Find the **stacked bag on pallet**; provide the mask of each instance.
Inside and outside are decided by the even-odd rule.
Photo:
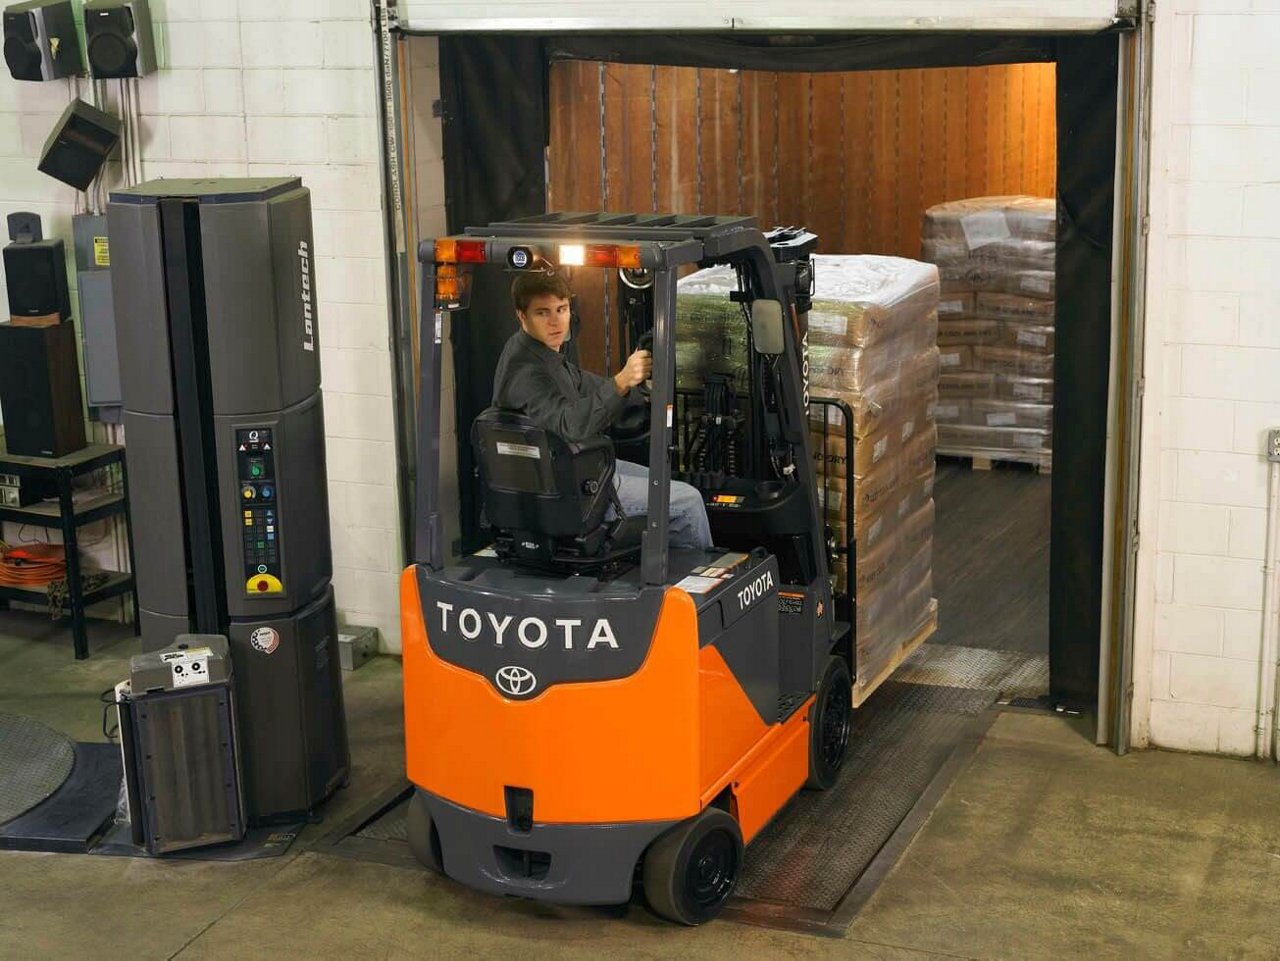
[[[848,583],[848,525],[852,519],[856,549],[854,592],[857,603],[858,697],[864,696],[927,623],[932,610],[933,487],[936,432],[931,414],[937,402],[939,355],[937,344],[938,273],[933,266],[895,257],[815,255],[816,288],[808,321],[808,366],[811,398],[810,436],[822,512],[841,552],[833,570],[836,588],[843,593]],[[700,271],[680,281],[677,309],[677,384],[696,388],[708,372],[741,372],[747,368],[743,312],[727,298],[736,283],[732,269],[717,267]]]
[[[923,229],[923,259],[938,266],[941,284],[938,336],[942,369],[937,417],[939,449],[947,453],[1024,461],[1048,466],[1051,455],[1054,353],[1056,209],[1054,200],[1020,196],[979,198],[939,204],[926,210]]]

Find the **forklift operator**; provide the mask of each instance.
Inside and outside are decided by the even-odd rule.
[[[603,433],[627,407],[645,402],[636,388],[650,378],[653,358],[647,350],[636,350],[613,378],[601,377],[570,362],[560,351],[569,334],[571,289],[562,275],[543,272],[522,273],[512,284],[512,299],[521,328],[509,338],[496,365],[493,405],[523,413],[540,426],[571,442],[579,442]],[[670,547],[705,550],[711,547],[711,534],[702,495],[689,484],[673,480],[670,486],[669,527]],[[627,517],[647,513],[649,470],[644,466],[617,459],[614,478],[619,501]]]

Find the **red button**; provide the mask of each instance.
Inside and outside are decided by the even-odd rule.
[[[264,580],[257,581],[257,588],[259,592],[264,592],[268,591],[269,587],[268,582]]]

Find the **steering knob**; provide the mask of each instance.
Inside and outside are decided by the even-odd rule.
[[[582,486],[583,492],[589,495],[594,495],[599,491],[600,487],[599,482],[593,479],[589,479],[584,482]]]

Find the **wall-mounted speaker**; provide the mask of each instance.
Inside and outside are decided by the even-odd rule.
[[[3,258],[10,313],[12,317],[25,318],[56,315],[64,321],[71,316],[64,242],[60,240],[43,240],[38,242],[10,244],[3,249]]]
[[[29,0],[3,8],[3,54],[11,74],[15,79],[29,81],[44,81],[85,74],[70,0]]]
[[[88,59],[91,76],[98,79],[131,78],[145,76],[156,69],[155,47],[148,0],[89,0],[84,7]]]
[[[66,108],[45,143],[38,166],[38,170],[82,191],[87,189],[119,141],[121,125],[118,119],[77,98]]]

